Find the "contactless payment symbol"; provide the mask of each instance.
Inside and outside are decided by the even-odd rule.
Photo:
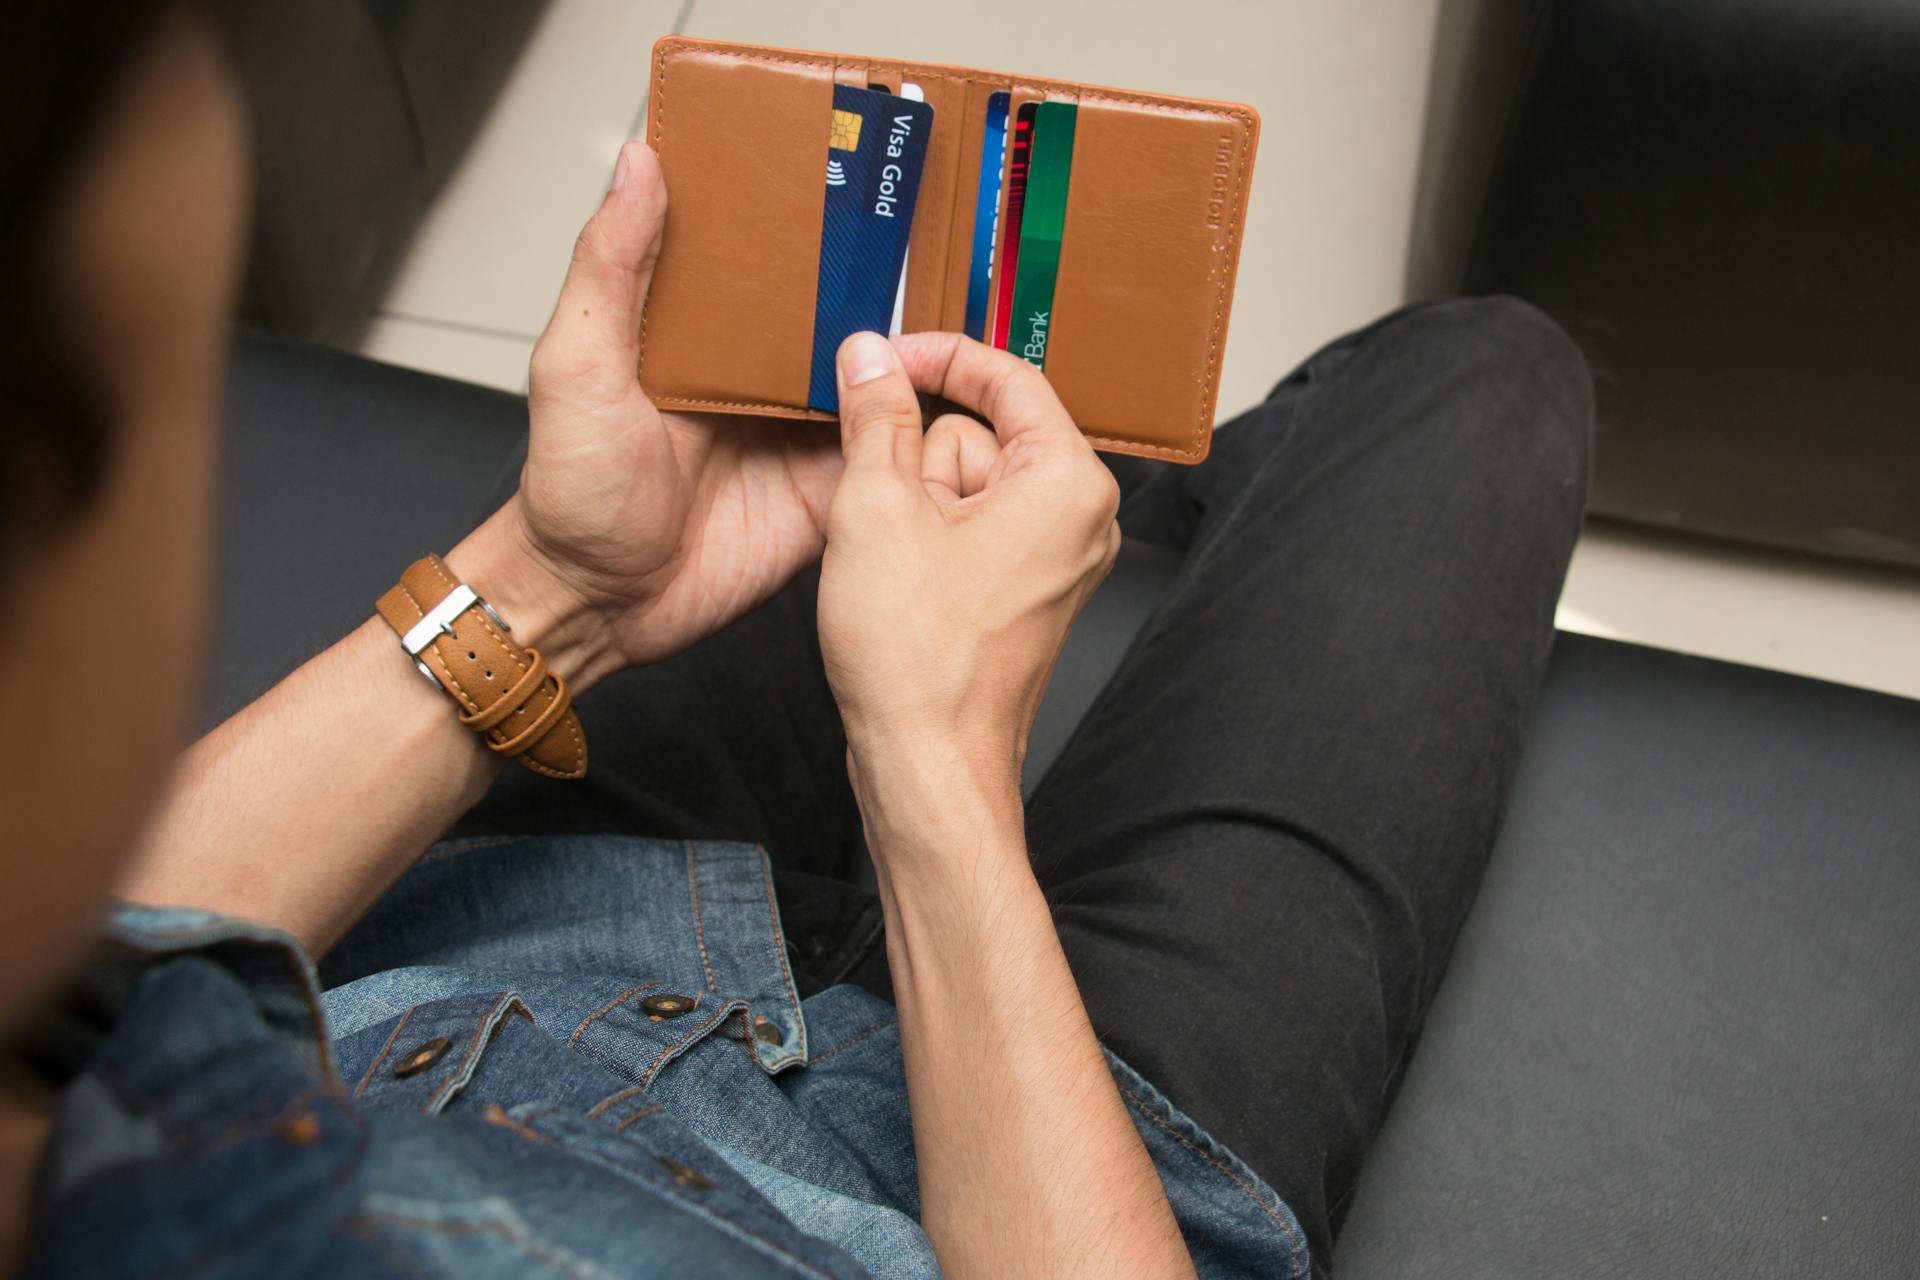
[[[835,108],[832,113],[829,141],[830,151],[857,152],[863,117],[855,112]],[[827,185],[831,187],[845,186],[847,182],[846,168],[841,161],[830,154],[827,166]]]

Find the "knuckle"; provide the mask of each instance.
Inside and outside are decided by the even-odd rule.
[[[1107,547],[1104,563],[1103,574],[1112,568],[1122,548],[1124,540],[1123,534],[1117,522],[1113,522],[1108,525]]]
[[[1109,574],[1117,557],[1121,542],[1117,525],[1109,522],[1104,530],[1095,534],[1088,541],[1085,576],[1090,583],[1097,584]]]
[[[1117,510],[1119,501],[1118,485],[1111,473],[1097,458],[1090,455],[1076,467],[1073,480],[1068,489],[1072,499],[1074,515],[1094,526],[1104,525],[1112,521]]]
[[[957,440],[963,438],[974,424],[962,415],[948,413],[940,416],[934,420],[927,430],[928,444],[938,442],[943,443],[950,439]]]
[[[925,434],[926,444],[929,449],[942,445],[957,438],[960,434],[950,415],[937,418],[928,427]]]
[[[572,248],[571,259],[574,263],[596,263],[602,260],[604,244],[598,216],[588,220],[576,237]]]
[[[572,373],[574,362],[567,344],[549,329],[535,342],[529,358],[529,375],[530,389],[536,389],[563,380]]]
[[[537,340],[529,358],[529,393],[556,391],[571,384],[576,386],[595,371],[594,345],[578,332],[570,333],[562,327],[557,330],[551,328]]]
[[[857,432],[904,429],[910,425],[917,429],[919,425],[917,404],[902,402],[899,398],[883,393],[857,399],[852,405],[843,404],[842,411],[850,428]]]
[[[997,411],[1001,411],[1013,401],[1015,392],[1025,380],[1026,374],[1034,368],[1024,360],[1004,352],[995,352],[996,356],[1005,357],[996,361],[994,367],[988,375],[982,398],[985,403],[995,406]]]
[[[1110,470],[1096,459],[1093,465],[1099,474],[1093,485],[1098,501],[1098,508],[1104,521],[1111,523],[1117,514],[1122,497],[1118,481]]]

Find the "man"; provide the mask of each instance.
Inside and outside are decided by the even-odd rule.
[[[1187,553],[1159,611],[1028,807],[1018,789],[1027,731],[1071,621],[1119,546],[1116,487],[1036,370],[953,335],[855,336],[839,353],[839,429],[658,414],[635,377],[640,312],[667,209],[658,164],[642,144],[623,149],[533,358],[529,455],[518,493],[443,560],[408,572],[381,612],[193,748],[161,790],[192,703],[207,594],[216,395],[241,240],[242,116],[207,23],[195,5],[111,3],[46,19],[28,71],[62,91],[14,145],[16,251],[29,244],[5,388],[5,1242],[24,1274],[1302,1275],[1316,1269],[1429,1002],[1496,828],[1583,502],[1590,405],[1584,368],[1537,314],[1510,302],[1402,313],[1317,354],[1258,410],[1223,429],[1207,466],[1158,474],[1127,501],[1120,520]],[[513,629],[469,603],[444,630],[429,624],[422,676],[395,632],[468,588]],[[468,821],[486,834],[429,847],[482,798],[510,752],[584,784],[517,772]],[[555,835],[578,812],[625,811],[627,834]],[[870,853],[876,900],[827,875]],[[801,928],[786,886],[836,905]],[[916,391],[970,411],[923,426]],[[106,895],[133,901],[86,950]]]

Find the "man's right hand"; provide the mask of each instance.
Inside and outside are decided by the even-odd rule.
[[[826,669],[848,733],[850,770],[874,859],[914,1132],[923,1224],[945,1276],[1192,1277],[1193,1266],[1159,1178],[1110,1073],[1074,982],[1025,843],[1018,777],[1031,722],[1072,620],[1110,567],[1119,547],[1117,487],[1037,368],[956,334],[923,333],[894,340],[858,333],[839,349],[839,381],[844,469],[829,512],[818,616]],[[922,432],[916,389],[941,395],[992,422],[949,413]]]
[[[856,788],[866,809],[881,774],[889,792],[919,792],[916,780],[1017,804],[1020,769],[1032,720],[1072,620],[1111,566],[1119,546],[1117,487],[1036,367],[957,334],[927,332],[888,340],[857,333],[840,348],[838,365],[844,471],[830,507],[819,601],[819,627],[827,674],[847,728]],[[940,395],[981,415],[993,428],[962,414],[945,414],[924,431],[916,390]]]

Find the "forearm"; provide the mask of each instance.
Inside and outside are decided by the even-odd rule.
[[[446,827],[477,800],[500,767],[499,759],[456,720],[453,702],[423,679],[384,622],[372,617],[187,751],[122,894],[135,901],[210,909],[289,929],[317,955],[337,940]],[[514,624],[516,640],[540,648],[552,667],[580,688],[598,674],[602,664],[585,628],[517,557],[508,521],[498,515],[446,556],[448,565]]]
[[[861,801],[875,849],[909,1089],[925,1227],[947,1276],[1150,1277],[1192,1276],[1191,1263],[1159,1179],[1113,1082],[1055,933],[1050,910],[1028,865],[1017,794],[953,793],[934,803],[905,793],[927,796],[947,770],[929,770],[923,784],[902,785],[897,802],[875,795],[890,785],[866,775]]]

